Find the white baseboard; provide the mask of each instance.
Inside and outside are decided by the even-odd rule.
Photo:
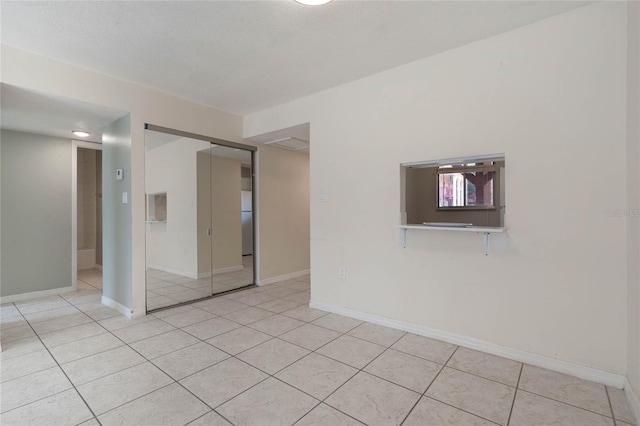
[[[217,275],[225,273],[240,271],[244,269],[243,265],[238,265],[234,266],[216,269],[211,272],[207,272],[199,274],[198,275],[198,279],[207,278],[211,277],[213,275]]]
[[[572,363],[499,345],[460,335],[387,318],[372,314],[352,310],[319,302],[311,301],[309,307],[338,314],[405,331],[491,354],[570,375],[621,389],[625,388],[626,376]]]
[[[107,306],[116,310],[128,318],[132,318],[133,317],[132,312],[132,310],[117,302],[111,299],[104,296],[102,296],[101,303]]]
[[[303,270],[294,272],[282,275],[264,279],[259,280],[257,283],[259,286],[271,284],[278,282],[284,281],[306,275],[310,274],[310,269]]]
[[[635,417],[636,424],[640,425],[640,400],[639,395],[636,394],[631,386],[631,385],[627,377],[624,389],[628,401],[631,407],[633,414]]]
[[[199,279],[198,275],[196,274],[180,270],[154,265],[147,265],[148,270],[149,269],[154,269],[170,273],[177,275],[194,279]]]
[[[0,304],[18,302],[26,300],[34,299],[51,296],[72,292],[76,290],[76,286],[68,286],[70,287],[65,287],[47,290],[38,291],[20,294],[8,296],[0,297]]]

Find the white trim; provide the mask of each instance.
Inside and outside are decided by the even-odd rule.
[[[101,303],[107,306],[116,310],[128,318],[132,318],[134,317],[133,312],[130,308],[128,308],[121,304],[113,300],[106,297],[107,296],[102,296],[101,301]],[[136,317],[140,315],[135,315]]]
[[[291,279],[310,274],[310,269],[303,270],[294,272],[282,275],[260,280],[256,284],[260,286],[267,285]]]
[[[346,316],[436,339],[469,348],[548,369],[621,389],[625,387],[626,376],[572,363],[565,361],[502,346],[472,338],[396,320],[391,319],[376,315],[357,311],[323,303],[311,301],[309,307],[335,313]]]
[[[244,265],[237,265],[235,266],[227,267],[223,268],[219,268],[212,271],[198,274],[198,279],[207,278],[208,278],[212,276],[230,272],[235,272],[240,271],[244,269]]]
[[[635,423],[640,425],[640,398],[635,393],[629,381],[628,376],[625,381],[626,381],[624,389],[626,396],[631,408],[633,414],[635,418]]]
[[[8,296],[0,297],[0,303],[2,304],[7,303],[20,302],[20,301],[33,299],[62,294],[72,292],[76,290],[75,286],[67,286],[69,287],[64,287],[46,290],[32,292],[14,295]]]

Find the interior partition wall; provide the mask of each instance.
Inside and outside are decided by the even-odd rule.
[[[146,251],[146,300],[147,312],[209,298],[227,292],[255,285],[254,238],[254,155],[256,147],[147,124],[145,133]]]

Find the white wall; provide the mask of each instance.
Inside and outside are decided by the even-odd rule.
[[[397,68],[245,118],[244,136],[251,136],[305,122],[311,122],[311,231],[312,301],[373,314],[611,372],[627,372],[627,348],[625,219],[607,217],[606,210],[626,208],[625,135],[626,99],[626,4],[609,2],[593,5]],[[407,249],[399,248],[393,226],[399,223],[399,163],[495,153],[506,153],[506,235],[493,239],[491,255],[483,256],[481,237],[472,233],[410,232]],[[320,203],[319,192],[329,191],[330,202]],[[346,266],[347,279],[338,279],[338,267]]]
[[[257,153],[258,199],[259,258],[260,272],[259,279],[262,283],[266,280],[308,270],[310,265],[309,156],[307,154],[261,145]]]
[[[233,141],[241,141],[242,131],[242,118],[238,116],[160,92],[20,50],[3,44],[0,51],[2,56],[0,78],[3,83],[105,106],[129,112],[131,121],[130,169],[125,170],[125,176],[129,175],[131,179],[130,204],[125,206],[131,219],[131,228],[124,227],[114,230],[104,229],[105,240],[109,232],[115,232],[131,242],[132,252],[115,253],[122,262],[126,261],[125,256],[130,256],[131,267],[127,281],[120,283],[124,292],[128,292],[133,315],[142,315],[145,311],[145,221],[144,172],[144,122]],[[108,268],[114,265],[106,265],[106,252],[103,270],[106,278]],[[107,169],[103,176],[111,177],[116,171]],[[108,183],[104,181],[105,190]]]
[[[640,217],[636,214],[640,209],[640,2],[629,2],[628,26],[627,105],[627,176],[628,188],[627,192],[628,202],[627,211],[632,213],[627,215],[627,239],[628,285],[627,304],[628,326],[628,376],[637,401],[636,407],[640,407],[640,262]]]
[[[1,165],[1,187],[0,191],[2,228],[1,241],[2,252],[1,265],[0,296],[5,297],[26,293],[64,288],[70,289],[72,285],[71,250],[71,228],[72,170],[71,141],[57,138],[2,129],[0,137]]]

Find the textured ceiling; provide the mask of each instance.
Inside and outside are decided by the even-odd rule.
[[[326,6],[310,7],[289,1],[106,1],[71,1],[67,2],[1,1],[1,38],[3,43],[232,112],[245,115],[431,55],[500,33],[582,6],[587,3],[572,1],[496,1],[353,1],[335,0]]]

